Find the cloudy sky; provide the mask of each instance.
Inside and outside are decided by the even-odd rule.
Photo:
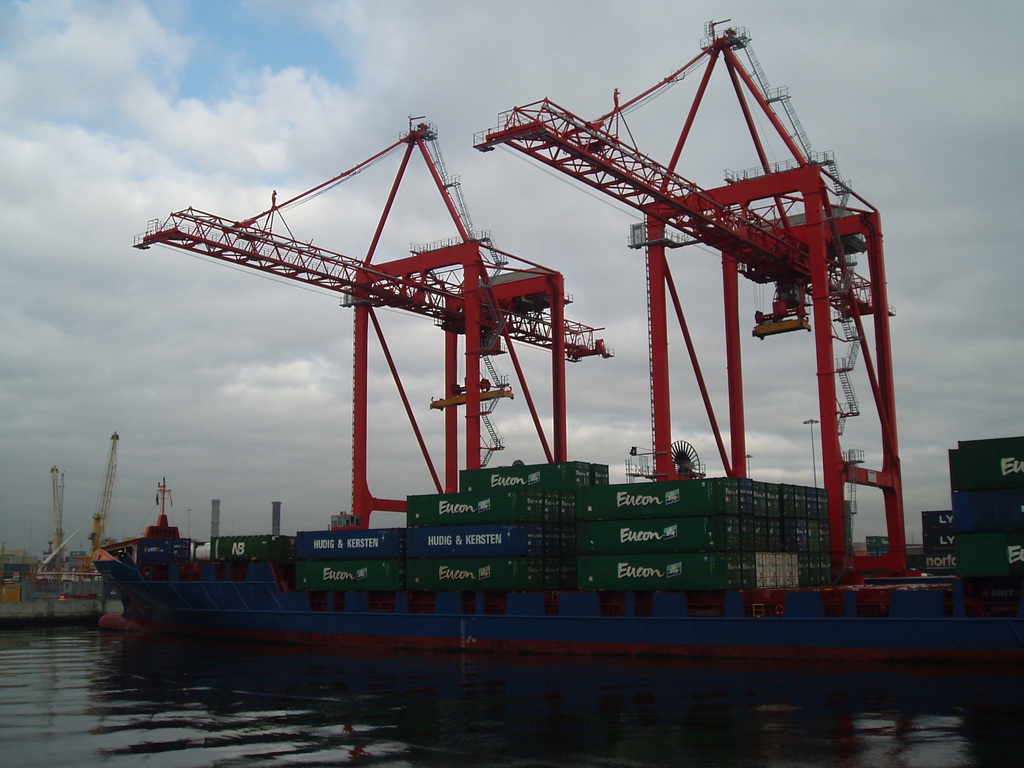
[[[962,2],[616,2],[601,0],[287,2],[283,0],[29,0],[0,2],[0,539],[8,547],[42,551],[51,537],[51,466],[64,474],[64,528],[82,550],[100,499],[111,433],[120,434],[111,532],[126,537],[155,519],[155,488],[163,476],[172,490],[175,522],[198,538],[208,534],[210,500],[222,499],[222,532],[251,533],[269,529],[271,500],[284,502],[283,532],[319,527],[350,504],[352,318],[336,297],[159,248],[139,252],[130,246],[149,221],[190,206],[239,220],[268,208],[273,189],[288,198],[356,164],[396,140],[416,115],[435,123],[449,172],[458,175],[476,228],[490,230],[499,248],[564,272],[572,319],[599,328],[617,357],[573,364],[569,381],[570,455],[610,465],[618,480],[630,446],[650,443],[643,255],[625,247],[634,213],[593,196],[509,151],[474,151],[473,134],[496,126],[501,111],[546,97],[587,118],[608,112],[615,88],[626,98],[656,83],[697,53],[707,20],[728,18],[747,29],[771,86],[786,86],[814,149],[834,151],[842,174],[882,213],[894,337],[901,450],[910,541],[920,541],[919,511],[949,508],[948,450],[959,440],[1024,434],[1022,391],[1021,141],[1024,112],[1024,5],[1006,0],[974,9]],[[802,421],[817,415],[810,334],[743,341],[751,476],[774,482],[812,483],[811,433]],[[347,254],[365,254],[394,167],[385,162],[288,216],[295,237]],[[430,492],[432,488],[380,355],[371,362],[374,491],[383,496]],[[718,259],[704,248],[673,251],[672,267],[722,421],[726,421]],[[382,311],[382,320],[405,384],[439,462],[438,415],[427,404],[442,393],[441,335],[427,319]],[[719,186],[724,172],[757,164],[726,83],[718,81],[678,170],[704,187]],[[454,234],[418,164],[404,187],[379,252],[383,261]],[[713,476],[722,472],[678,333],[673,338],[674,436],[694,443]],[[629,118],[641,149],[665,162],[697,81],[692,77]],[[542,458],[521,397],[501,404],[493,418],[508,447],[495,463]],[[850,421],[842,446],[866,449],[867,466],[877,466],[879,441],[866,378],[854,379],[866,415]],[[862,488],[856,537],[885,533],[876,497]],[[547,360],[534,350],[522,353],[543,405]],[[744,284],[744,317],[771,302],[761,289]]]

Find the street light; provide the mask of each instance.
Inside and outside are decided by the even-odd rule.
[[[813,483],[814,487],[817,488],[816,467],[816,456],[814,444],[814,425],[819,424],[819,420],[815,419],[810,419],[803,421],[803,424],[810,426],[811,446],[812,463]]]

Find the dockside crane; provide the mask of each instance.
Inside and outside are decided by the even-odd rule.
[[[879,211],[839,178],[833,155],[812,153],[784,89],[770,89],[751,47],[747,30],[714,22],[707,24],[701,52],[675,72],[634,98],[621,102],[616,91],[613,111],[592,120],[582,118],[547,99],[502,113],[497,127],[476,135],[475,146],[485,152],[504,145],[632,207],[645,217],[631,232],[631,247],[645,250],[650,338],[652,433],[655,480],[678,479],[672,456],[667,318],[673,309],[680,326],[727,476],[746,476],[746,453],[738,287],[739,277],[775,287],[771,312],[756,314],[753,335],[761,339],[800,329],[813,332],[824,485],[828,492],[832,568],[837,580],[851,571],[899,571],[907,568],[887,295]],[[667,258],[668,250],[700,242],[721,253],[729,415],[728,450],[703,379]],[[704,189],[676,171],[716,65],[726,71],[761,165],[753,170],[728,175],[724,186]],[[662,164],[635,147],[630,133],[620,134],[626,115],[702,67],[704,71],[668,163]],[[881,488],[891,550],[884,556],[853,558],[848,554],[844,489],[846,482]],[[845,419],[860,413],[847,376],[858,356],[863,358],[879,419],[881,466],[873,470],[861,466],[862,455],[844,454],[839,441]],[[779,138],[791,158],[781,163],[770,163],[765,138]],[[840,360],[833,355],[836,340],[848,342],[852,351]],[[859,253],[866,255],[867,278],[854,271]],[[865,318],[872,319],[873,349],[866,333]],[[764,135],[758,128],[759,116],[768,121]],[[748,52],[749,70],[738,56]]]
[[[371,329],[379,344],[438,493],[458,490],[459,424],[456,405],[464,408],[465,468],[477,468],[496,446],[483,444],[482,427],[493,434],[486,416],[495,402],[511,393],[490,374],[489,356],[508,353],[547,460],[566,461],[566,414],[565,363],[593,356],[609,357],[613,354],[595,334],[597,329],[565,319],[566,294],[561,273],[499,250],[486,232],[477,232],[470,222],[457,179],[448,175],[436,145],[437,131],[430,123],[410,121],[409,130],[395,142],[365,161],[303,193],[279,203],[275,191],[270,208],[248,219],[234,220],[189,208],[150,222],[146,232],[136,238],[135,247],[143,250],[161,244],[343,294],[343,303],[354,311],[352,516],[365,528],[372,511],[405,511],[405,500],[378,497],[370,491],[368,479],[368,352]],[[399,155],[399,166],[364,257],[347,256],[295,239],[282,218],[285,210],[309,201],[394,153]],[[430,317],[445,332],[444,393],[433,406],[444,413],[445,479],[439,478],[375,311],[384,306]],[[454,238],[412,248],[409,256],[376,263],[381,237],[408,166],[416,155],[423,161],[458,234]],[[551,352],[551,440],[547,436],[513,342],[544,348]],[[459,377],[460,358],[463,362],[464,379]]]
[[[106,475],[98,510],[93,516],[93,529],[89,536],[92,548],[97,549],[107,543],[106,536],[106,527],[111,505],[116,472],[117,447],[120,436],[115,431],[110,438],[111,444],[108,458]]]
[[[53,465],[51,469],[52,501],[52,514],[53,540],[50,545],[50,551],[43,563],[44,567],[51,559],[54,561],[53,570],[59,573],[63,571],[63,558],[59,553],[66,542],[63,530],[63,503],[64,481],[63,475],[57,467]]]

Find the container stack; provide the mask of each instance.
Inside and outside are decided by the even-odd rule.
[[[798,578],[799,586],[821,586],[831,583],[831,568],[828,503],[827,491],[820,488],[783,484],[778,486],[781,539],[780,545],[776,546],[775,537],[769,536],[768,552],[780,551],[797,555]]]
[[[957,449],[950,450],[949,454],[957,575],[964,577],[1016,577],[1024,575],[1024,437],[959,441]]]
[[[698,480],[591,487],[580,492],[578,583],[580,589],[617,590],[719,590],[749,588],[785,588],[826,583],[830,580],[828,542],[827,511],[822,490],[797,486],[756,483],[746,478],[718,478]]]
[[[922,526],[923,551],[925,562],[925,569],[929,575],[954,575],[956,571],[955,544],[955,532],[953,526],[953,514],[951,510],[930,510],[921,512]]]
[[[407,528],[302,531],[295,536],[221,536],[211,540],[211,559],[218,562],[295,561],[296,587],[306,590],[329,591],[495,592],[565,590],[606,591],[717,591],[743,589],[782,589],[830,583],[827,495],[821,489],[764,483],[740,477],[608,485],[608,466],[569,461],[561,464],[525,465],[461,471],[458,493],[407,496]]]
[[[460,493],[407,497],[408,538],[406,588],[410,590],[466,591],[555,590],[576,588],[576,496],[581,488],[608,481],[608,466],[577,462],[464,470],[460,474]]]
[[[180,563],[189,561],[191,553],[190,540],[186,538],[147,538],[139,540],[139,546],[136,554],[137,562],[141,564],[168,564],[174,562]]]
[[[399,590],[404,587],[406,530],[401,528],[384,528],[380,529],[346,529],[297,533],[295,542],[296,584],[299,589],[346,591],[386,591]]]

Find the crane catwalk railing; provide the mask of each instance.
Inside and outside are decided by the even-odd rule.
[[[481,453],[481,468],[487,467],[494,453],[504,449],[504,442],[490,418],[501,398],[494,398],[480,403],[480,416],[481,422],[490,439],[486,445],[482,446]],[[482,360],[492,386],[501,389],[508,389],[508,381],[507,377],[500,375],[495,367],[490,355],[483,355]]]
[[[774,280],[780,274],[809,274],[807,246],[775,222],[749,211],[721,204],[694,183],[670,171],[608,133],[575,116],[548,100],[508,111],[500,117],[501,126],[476,137],[475,146],[484,151],[505,143],[652,216],[708,245],[736,256],[746,277],[759,282]]]
[[[465,298],[462,288],[462,276],[457,268],[423,271],[408,275],[392,275],[380,266],[368,265],[355,259],[263,230],[243,227],[230,220],[190,208],[173,214],[164,223],[153,219],[144,235],[135,237],[135,248],[146,249],[154,245],[166,245],[345,294],[355,299],[398,308],[435,318],[441,322],[461,319]],[[538,314],[523,315],[506,311],[502,314],[512,339],[549,349],[553,343],[553,327],[549,317]],[[595,328],[565,320],[566,359],[573,360],[605,353],[603,344],[594,338]]]

